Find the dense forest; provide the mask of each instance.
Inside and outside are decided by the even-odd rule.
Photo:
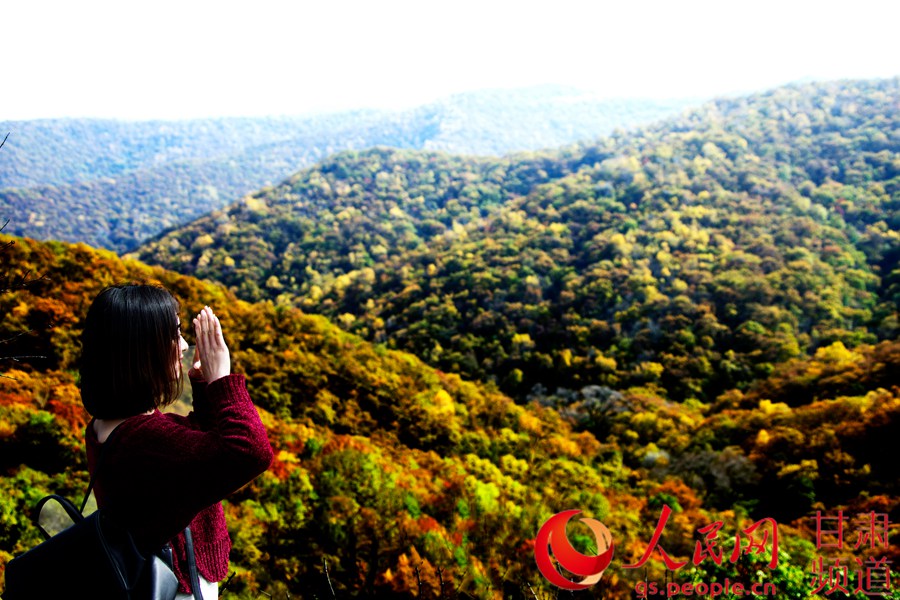
[[[718,100],[672,120],[561,149],[494,157],[465,157],[424,150],[378,148],[334,154],[282,182],[168,232],[126,257],[84,245],[0,236],[0,396],[0,567],[40,539],[28,516],[37,499],[53,491],[79,498],[87,483],[77,369],[81,323],[92,297],[106,285],[128,281],[159,281],[180,299],[182,321],[208,303],[221,317],[236,371],[245,373],[276,453],[274,467],[226,501],[235,574],[223,598],[293,597],[504,598],[547,600],[560,596],[535,567],[537,529],[554,513],[577,508],[609,528],[616,546],[613,563],[589,595],[632,599],[640,582],[775,584],[777,598],[871,598],[874,565],[900,565],[900,468],[893,457],[900,432],[900,126],[900,79],[789,86],[746,98]],[[576,548],[589,554],[597,550],[586,531],[572,523],[568,531]],[[671,560],[668,569],[658,552],[643,562],[659,522],[666,522],[657,544]],[[847,520],[841,545],[823,517]]]
[[[816,557],[808,515],[817,510],[898,515],[898,470],[892,454],[884,451],[898,435],[900,342],[889,341],[847,349],[839,341],[819,349],[813,357],[788,360],[747,391],[729,390],[711,404],[669,402],[651,386],[585,387],[575,396],[546,396],[523,407],[495,388],[428,367],[416,356],[369,343],[316,316],[270,302],[247,304],[219,285],[154,268],[81,245],[4,238],[3,267],[10,291],[0,297],[5,356],[42,357],[5,361],[0,398],[0,565],[39,540],[27,517],[37,499],[52,491],[79,497],[86,484],[82,435],[88,419],[80,405],[76,374],[80,325],[91,299],[105,285],[130,280],[159,281],[181,299],[182,321],[204,304],[215,306],[223,321],[236,371],[245,373],[276,452],[274,467],[225,503],[234,546],[229,594],[250,599],[266,594],[313,598],[356,596],[517,598],[556,597],[534,565],[533,546],[537,527],[553,513],[577,507],[608,525],[617,543],[615,564],[596,590],[611,598],[627,598],[638,580],[710,581],[725,575],[734,581],[775,583],[782,598],[810,598]],[[668,574],[656,558],[639,570],[622,567],[640,561],[664,506],[673,511],[660,542],[672,558],[691,560],[698,528],[719,521],[728,540],[757,520],[777,518],[779,539],[778,564],[769,569],[770,555],[745,554],[733,564],[697,561]],[[835,554],[844,561],[900,557],[900,549],[894,545],[846,550]]]
[[[161,237],[134,254],[143,260],[224,283],[246,300],[267,299],[322,314],[370,340],[413,353],[443,370],[494,383],[521,401],[550,393],[575,393],[584,385],[645,386],[670,400],[711,402],[728,389],[744,390],[785,362],[839,342],[847,347],[897,338],[900,294],[900,127],[900,79],[786,87],[758,96],[710,103],[681,119],[554,152],[482,159],[384,149],[338,154],[288,180]]]
[[[688,101],[603,100],[575,89],[550,86],[537,88],[460,94],[419,108],[401,112],[361,111],[304,117],[210,119],[178,121],[136,122],[72,119],[0,123],[0,131],[11,132],[0,167],[0,212],[21,217],[11,222],[7,232],[37,238],[81,242],[122,252],[167,229],[228,205],[244,195],[283,180],[301,168],[340,150],[385,146],[483,154],[549,147],[609,134],[615,129],[646,123],[675,113],[688,106]]]

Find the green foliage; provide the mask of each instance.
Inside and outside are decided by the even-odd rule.
[[[900,84],[894,80],[785,87],[759,96],[715,101],[675,120],[560,151],[485,159],[382,149],[336,155],[282,183],[177,230],[142,248],[135,256],[199,277],[220,280],[244,298],[294,306],[325,315],[364,338],[418,355],[439,369],[494,383],[521,401],[539,384],[551,391],[559,388],[652,386],[671,399],[710,401],[731,388],[746,389],[780,364],[838,342],[851,347],[897,336],[898,185],[897,102]],[[423,433],[448,439],[453,432]]]
[[[82,438],[87,421],[71,373],[77,367],[79,328],[92,297],[108,283],[133,280],[158,281],[177,294],[185,317],[205,304],[214,305],[226,331],[236,371],[245,372],[276,451],[272,469],[229,499],[226,509],[235,546],[232,558],[240,577],[233,589],[246,598],[280,589],[325,591],[320,567],[325,560],[339,593],[406,593],[416,588],[414,567],[439,590],[441,577],[482,598],[502,578],[497,559],[538,584],[537,576],[523,571],[524,556],[508,556],[507,549],[525,548],[538,524],[535,511],[562,510],[566,501],[586,501],[596,511],[609,510],[596,490],[584,496],[579,483],[556,477],[566,488],[566,496],[554,497],[552,509],[532,489],[546,486],[537,467],[549,453],[595,487],[604,481],[592,472],[591,441],[575,434],[551,411],[522,408],[496,391],[429,368],[414,356],[373,346],[315,316],[265,303],[249,306],[218,286],[86,248],[18,239],[8,254],[9,269],[46,275],[46,279],[3,296],[4,327],[25,329],[34,316],[54,310],[53,344],[24,335],[12,341],[9,350],[20,355],[37,343],[46,350],[47,360],[21,360],[0,394],[0,444],[3,460],[0,542],[0,563],[38,540],[26,516],[38,498],[54,490],[77,498],[85,484]],[[425,436],[424,432],[462,432],[480,440],[478,456],[460,434]]]
[[[79,326],[92,296],[110,281],[155,280],[177,293],[185,316],[204,304],[214,304],[228,334],[236,369],[246,373],[277,453],[272,469],[225,503],[235,550],[231,558],[238,575],[231,590],[240,598],[275,592],[330,594],[321,571],[326,563],[337,594],[416,596],[419,587],[479,597],[490,597],[499,589],[524,597],[529,585],[537,592],[549,592],[548,584],[535,572],[531,548],[536,530],[551,514],[575,507],[604,522],[621,542],[622,560],[637,561],[664,504],[679,508],[667,529],[666,548],[678,556],[690,556],[694,529],[712,521],[734,519],[734,512],[801,520],[813,500],[825,506],[889,512],[896,505],[898,473],[890,455],[877,451],[896,435],[897,393],[886,390],[898,361],[897,341],[849,349],[833,343],[809,358],[789,360],[745,392],[731,390],[714,404],[668,402],[651,385],[620,390],[599,386],[540,394],[525,408],[492,388],[432,369],[414,356],[368,344],[317,317],[269,303],[247,305],[220,287],[78,246],[18,240],[9,255],[11,269],[45,274],[53,283],[54,303],[45,303],[52,285],[43,281],[3,296],[4,326],[23,329],[38,315],[54,315],[53,345],[22,335],[8,350],[20,355],[39,342],[48,354],[46,362],[22,361],[0,393],[0,445],[5,462],[0,484],[0,563],[37,542],[37,533],[28,520],[29,507],[51,490],[77,498],[86,483],[80,439],[86,422],[73,381]],[[795,379],[813,400],[795,407],[758,398]],[[802,589],[806,581],[794,565],[767,575],[782,590]],[[606,590],[618,598],[634,585],[622,572]],[[573,432],[565,418],[605,432],[602,444],[589,433]],[[869,389],[864,396],[827,397],[838,390]],[[786,529],[783,538],[795,544],[799,534]],[[587,552],[589,538],[574,541]],[[428,438],[426,431],[451,432]]]
[[[674,558],[690,559],[701,526],[721,520],[732,532],[764,517],[778,520],[784,557],[772,571],[751,555],[734,565],[687,567],[677,577],[707,582],[725,577],[771,581],[785,598],[808,596],[814,552],[808,516],[814,511],[897,514],[900,474],[892,453],[900,410],[900,344],[897,340],[896,110],[897,80],[790,87],[752,98],[718,101],[671,123],[552,153],[492,159],[470,159],[382,149],[341,155],[168,236],[149,249],[187,272],[227,282],[227,288],[77,245],[16,240],[5,267],[12,278],[38,272],[48,279],[0,296],[0,328],[13,335],[56,325],[46,336],[21,335],[10,341],[10,354],[48,356],[21,360],[0,391],[0,564],[37,539],[24,514],[37,498],[52,490],[76,496],[86,483],[80,443],[86,422],[75,381],[80,325],[92,297],[107,284],[131,280],[160,281],[180,298],[184,318],[205,304],[215,305],[228,337],[235,370],[245,374],[275,450],[273,468],[226,502],[238,575],[230,592],[247,599],[266,594],[332,597],[325,567],[337,597],[544,597],[554,592],[533,566],[536,530],[554,513],[576,507],[610,527],[618,548],[603,595],[629,598],[637,575],[617,566],[639,560],[665,505],[674,508],[661,543]],[[645,575],[663,580],[662,566],[654,558]],[[573,529],[576,546],[588,552],[590,539]],[[900,560],[894,540],[883,554]]]
[[[401,112],[357,111],[310,117],[242,118],[138,122],[75,119],[4,122],[2,131],[11,131],[0,166],[0,210],[18,216],[6,233],[79,242],[123,252],[168,229],[224,207],[252,191],[287,178],[298,168],[311,164],[336,151],[383,146],[498,155],[511,151],[549,147],[610,133],[615,128],[652,121],[686,108],[688,101],[624,101],[587,99],[584,93],[566,88],[549,87],[462,94],[416,109]],[[72,206],[77,206],[80,213],[71,219]]]

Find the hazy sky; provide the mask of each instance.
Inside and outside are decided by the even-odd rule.
[[[2,43],[0,120],[77,116],[141,119],[239,115],[295,114],[369,107],[411,107],[455,92],[556,83],[574,85],[611,97],[702,97],[755,91],[798,80],[900,76],[900,46],[895,28],[900,21],[900,0],[837,2],[715,0],[683,2],[520,0],[515,2],[484,0],[348,1],[186,0],[0,0],[0,39]]]

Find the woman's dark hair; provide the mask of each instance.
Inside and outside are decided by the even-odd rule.
[[[164,288],[151,285],[130,284],[107,287],[96,297],[87,314],[82,335],[82,354],[80,366],[82,401],[86,410],[95,418],[110,419],[130,417],[174,402],[181,392],[182,378],[173,371],[173,366],[180,356],[177,315],[179,306],[174,297]]]

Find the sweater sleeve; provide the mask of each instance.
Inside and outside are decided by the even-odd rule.
[[[245,471],[245,475],[235,489],[244,485],[267,469],[273,460],[273,452],[265,429],[247,391],[244,375],[230,375],[219,379],[206,386],[207,401],[213,414],[212,431],[220,439],[223,452],[231,456]],[[233,465],[225,465],[225,470],[230,470]]]
[[[274,458],[266,431],[250,399],[243,375],[230,375],[205,385],[202,403],[204,413],[208,408],[209,428],[199,428],[192,418],[159,413],[145,419],[124,438],[120,456],[130,455],[129,465],[136,471],[125,476],[133,483],[127,493],[132,500],[129,504],[136,520],[143,511],[155,513],[164,529],[157,532],[163,542],[179,532],[202,510],[219,501],[249,482],[268,468]],[[150,526],[144,513],[144,525]]]

